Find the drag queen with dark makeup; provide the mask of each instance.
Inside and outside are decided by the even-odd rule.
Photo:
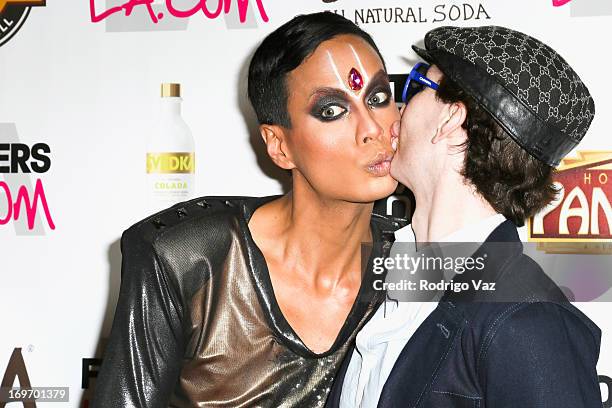
[[[258,48],[250,63],[248,94],[260,124],[261,134],[272,162],[292,173],[293,189],[285,196],[257,198],[233,197],[205,197],[179,204],[139,222],[124,232],[120,243],[123,256],[121,290],[110,337],[96,385],[95,408],[140,407],[315,407],[324,405],[336,372],[356,334],[382,299],[372,291],[372,257],[385,255],[399,221],[372,214],[374,201],[392,194],[397,183],[388,175],[392,153],[389,130],[400,115],[393,101],[383,59],[371,37],[348,20],[329,12],[296,17],[269,35]]]

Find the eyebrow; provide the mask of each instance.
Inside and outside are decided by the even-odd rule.
[[[371,91],[377,87],[383,86],[386,88],[390,87],[389,83],[389,79],[387,73],[382,69],[375,74],[363,93],[364,97],[365,97],[371,93]]]
[[[323,88],[318,88],[313,91],[309,98],[311,99],[316,96],[321,97],[334,97],[340,99],[344,102],[349,102],[349,97],[345,91],[336,88],[330,87],[321,87]]]

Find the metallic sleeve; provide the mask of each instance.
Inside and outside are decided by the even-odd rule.
[[[122,265],[122,276],[120,292],[109,341],[104,354],[93,400],[92,408],[109,408],[130,407],[149,408],[166,407],[178,380],[183,358],[184,342],[182,326],[182,312],[181,305],[170,281],[164,271],[152,243],[143,238],[136,227],[125,231],[121,239]]]

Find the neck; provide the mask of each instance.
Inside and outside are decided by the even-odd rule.
[[[298,180],[294,176],[294,190],[279,201],[276,223],[277,241],[282,248],[282,258],[292,265],[295,271],[301,271],[314,282],[336,285],[346,277],[354,278],[357,274],[361,274],[361,243],[372,241],[370,222],[373,203],[355,203],[323,197],[312,189],[304,179]]]
[[[442,174],[437,181],[428,185],[422,185],[414,191],[417,205],[412,220],[412,226],[418,242],[434,242],[442,239],[452,233],[496,214],[496,212],[482,196],[476,192],[474,187],[466,182],[460,174],[453,170],[449,170]]]

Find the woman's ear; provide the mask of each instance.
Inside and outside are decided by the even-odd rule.
[[[432,140],[432,143],[436,143],[444,139],[448,139],[453,145],[460,145],[466,141],[467,134],[463,128],[463,125],[467,116],[467,108],[461,101],[449,104],[445,104],[445,108],[441,110],[441,115],[436,134]]]
[[[277,125],[260,125],[260,133],[264,142],[266,145],[267,152],[274,163],[282,169],[289,170],[295,168],[295,165],[291,159],[291,157],[286,140],[286,133],[285,129]]]

